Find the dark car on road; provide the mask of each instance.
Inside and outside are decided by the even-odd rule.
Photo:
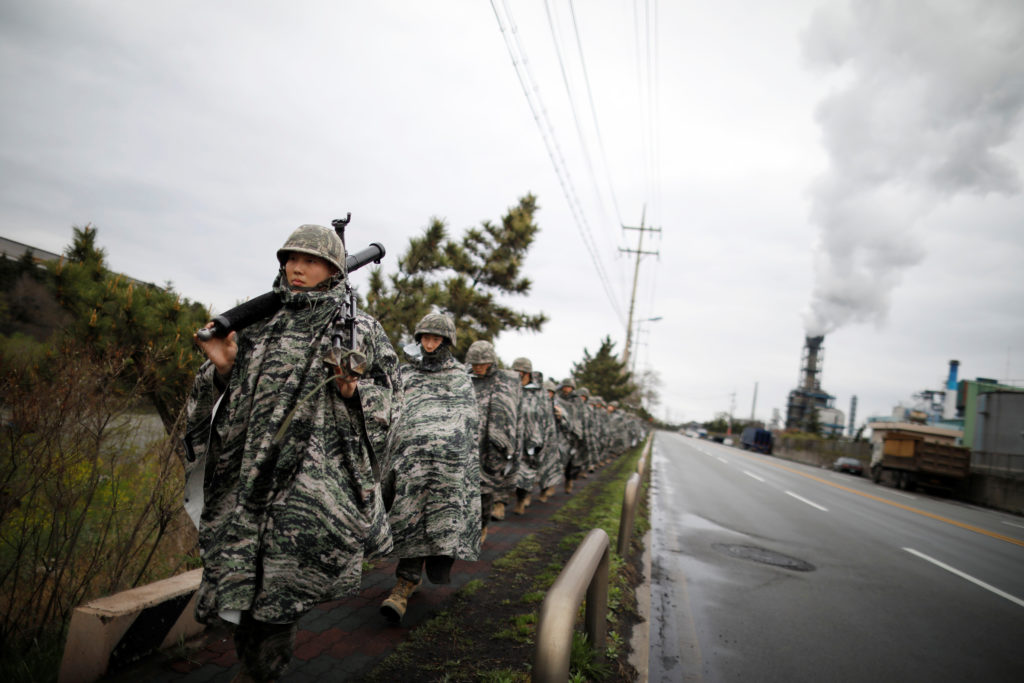
[[[855,458],[849,457],[840,457],[833,463],[833,469],[836,471],[862,476],[864,468],[862,463]]]

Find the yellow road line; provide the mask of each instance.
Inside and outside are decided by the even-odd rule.
[[[958,521],[897,502],[872,494],[863,492],[793,468],[779,463],[740,453],[743,457],[772,466],[850,493],[867,498],[898,508],[943,522],[951,525],[1023,547],[1024,541],[1012,537]]]

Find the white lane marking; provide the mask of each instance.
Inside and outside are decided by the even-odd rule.
[[[1024,528],[1024,525],[1018,524],[1011,522],[1006,521],[1002,521],[1002,523],[1011,526],[1019,528]]]
[[[764,479],[757,475],[749,471],[743,469],[743,473],[752,478],[760,482],[765,482],[765,479]]]
[[[1024,600],[1016,597],[978,579],[955,568],[925,554],[908,547],[903,547],[904,550],[914,555],[981,587],[1024,608]]]
[[[790,491],[785,491],[786,494],[806,504],[818,509],[822,511],[828,511],[827,508],[813,502],[794,493]]]
[[[909,494],[903,493],[896,491],[895,491],[890,492],[894,495],[912,500],[917,500],[917,497],[914,496]]]
[[[724,463],[728,463],[727,459],[724,458],[719,456],[715,456],[720,462]]]

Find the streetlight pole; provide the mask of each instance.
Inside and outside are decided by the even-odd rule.
[[[662,316],[656,316],[645,319],[637,320],[637,332],[636,336],[637,340],[637,346],[639,346],[639,339],[642,325],[647,322],[654,322],[662,320]],[[632,365],[630,369],[631,374],[635,377],[636,363],[639,353],[635,351],[632,355]]]

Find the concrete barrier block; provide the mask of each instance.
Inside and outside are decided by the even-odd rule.
[[[91,683],[110,671],[114,670],[156,649],[170,646],[182,639],[199,634],[205,627],[194,620],[194,603],[202,575],[201,568],[189,572],[92,601],[75,609],[70,624],[58,679],[59,683]]]

